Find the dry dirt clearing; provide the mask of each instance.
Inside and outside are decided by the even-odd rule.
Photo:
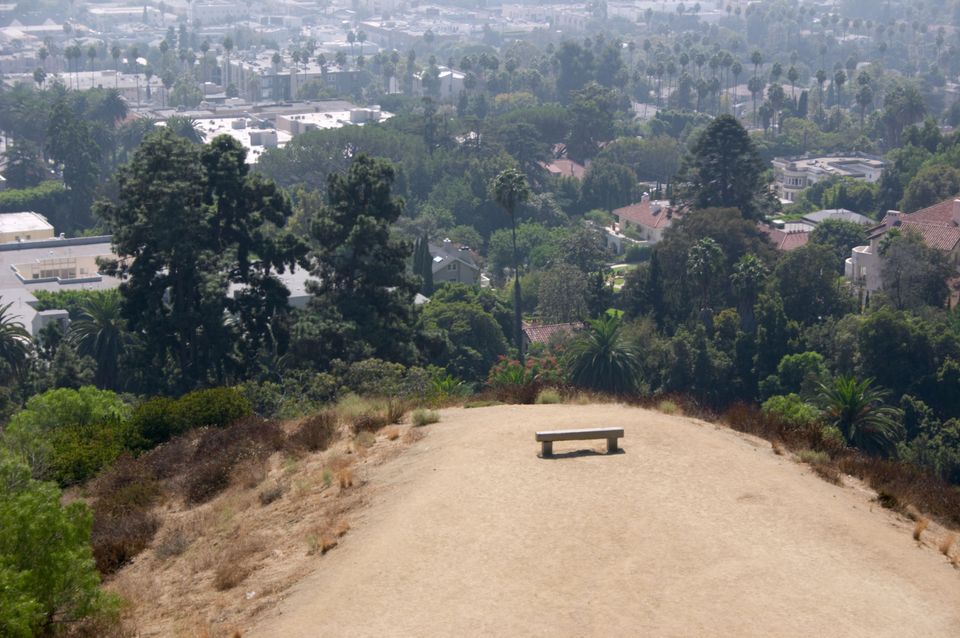
[[[932,546],[919,546],[911,537],[912,524],[872,504],[866,490],[830,485],[790,458],[773,455],[769,444],[696,420],[614,405],[547,405],[445,410],[426,438],[378,470],[376,493],[340,546],[319,561],[315,572],[290,590],[278,607],[264,614],[246,636],[297,638],[323,636],[862,636],[960,636],[960,574]],[[555,443],[556,460],[541,460],[533,433],[540,428],[624,426],[623,454],[563,454],[585,446],[604,451],[605,441]]]

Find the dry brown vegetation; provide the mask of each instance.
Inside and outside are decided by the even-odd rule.
[[[907,463],[868,456],[838,445],[836,441],[825,436],[820,428],[795,428],[780,420],[764,414],[755,406],[738,404],[729,409],[721,418],[722,422],[733,429],[773,441],[778,441],[791,450],[811,450],[825,453],[830,461],[810,465],[815,471],[829,481],[846,474],[862,480],[878,493],[878,501],[885,507],[902,510],[910,503],[944,524],[955,526],[960,525],[960,490],[932,474]],[[690,409],[684,404],[684,413]]]
[[[250,418],[223,429],[207,429],[190,432],[136,458],[124,457],[89,486],[88,492],[94,511],[94,554],[109,587],[127,599],[122,613],[127,631],[147,634],[228,636],[250,618],[273,604],[290,585],[314,567],[301,559],[306,554],[322,555],[337,546],[350,528],[348,513],[366,500],[363,479],[366,466],[380,463],[423,436],[423,431],[409,436],[410,426],[389,425],[381,438],[366,430],[351,438],[355,425],[353,418],[328,411],[289,424]],[[402,415],[385,411],[383,417],[402,421]]]
[[[948,532],[942,539],[939,545],[939,551],[944,555],[948,557],[950,556],[950,552],[956,541],[957,537],[956,533],[952,532]]]
[[[920,542],[922,534],[927,528],[930,522],[929,519],[921,517],[922,518],[917,519],[913,530],[913,540]]]

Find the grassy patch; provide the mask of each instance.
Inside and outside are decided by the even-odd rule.
[[[496,400],[491,400],[478,400],[466,402],[463,407],[467,409],[478,408],[491,407],[496,406],[503,405],[503,402]]]
[[[413,412],[411,416],[411,421],[414,426],[419,427],[440,422],[440,416],[438,412],[432,410],[422,409],[418,409]]]
[[[334,411],[323,411],[305,419],[291,437],[291,443],[311,452],[316,452],[326,450],[336,436],[337,416]]]
[[[541,391],[537,397],[536,402],[538,404],[558,404],[562,402],[562,396],[556,389],[548,388]]]
[[[679,409],[678,405],[674,402],[670,400],[661,400],[657,405],[657,410],[665,414],[670,415],[674,415],[678,413]]]

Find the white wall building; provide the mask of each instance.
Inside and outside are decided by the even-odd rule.
[[[775,189],[780,199],[789,202],[794,202],[801,191],[820,181],[834,176],[851,178],[865,181],[869,183],[875,183],[879,180],[885,164],[883,160],[869,156],[848,156],[791,159],[787,158],[773,159]]]

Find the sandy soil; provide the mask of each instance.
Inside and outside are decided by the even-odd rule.
[[[960,575],[933,546],[911,539],[911,523],[871,503],[867,490],[830,485],[788,457],[774,455],[768,444],[700,421],[614,405],[576,406],[556,405],[447,410],[425,437],[370,478],[380,485],[340,546],[322,558],[313,573],[296,585],[244,635],[261,637],[366,636],[871,636],[960,636]],[[559,459],[541,460],[533,437],[536,429],[624,426],[623,454],[613,455],[570,453],[585,445],[599,452],[604,442],[555,443]]]

